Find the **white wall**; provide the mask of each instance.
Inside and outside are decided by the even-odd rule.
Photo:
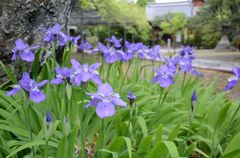
[[[193,15],[193,7],[191,2],[189,1],[190,2],[186,2],[168,3],[148,3],[146,7],[146,12],[148,20],[150,21],[154,20],[157,16],[162,16],[168,13],[173,12],[173,13],[178,12],[183,13],[188,17],[194,16]]]

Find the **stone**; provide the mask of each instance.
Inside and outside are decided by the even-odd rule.
[[[227,35],[223,35],[221,39],[214,50],[217,52],[222,52],[231,51],[235,51],[236,49],[236,48],[232,46],[227,37]]]
[[[74,4],[76,0],[1,0],[0,5],[0,50],[0,59],[9,67],[11,65],[15,65],[15,68],[19,67],[17,63],[10,60],[12,55],[11,51],[14,45],[16,39],[20,38],[24,40],[31,45],[34,44],[40,45],[40,46],[44,44],[42,38],[43,33],[44,35],[44,29],[52,26],[56,23],[64,24],[65,28],[65,32],[67,32],[69,25],[70,13]],[[4,81],[2,72],[0,72],[0,82]]]

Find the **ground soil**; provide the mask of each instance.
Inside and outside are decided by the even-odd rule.
[[[210,82],[209,83],[215,79],[217,80],[217,91],[219,92],[223,91],[224,87],[227,85],[228,79],[229,78],[232,76],[232,73],[228,71],[223,71],[208,69],[203,69],[197,68],[197,70],[205,74],[204,79],[205,79]],[[83,59],[85,62],[89,61],[96,62],[96,61],[100,62],[101,60],[101,56],[99,55],[86,55],[86,54],[83,56],[79,54],[81,53],[74,53],[72,57],[81,60],[79,59]],[[240,81],[237,86],[233,89],[227,92],[229,97],[232,99],[236,100],[240,100]],[[145,65],[150,65],[148,69],[152,69],[151,64],[152,66],[152,62],[150,61],[143,61],[142,64]],[[155,62],[154,65],[157,66],[159,62]],[[203,55],[202,56],[198,58],[203,58],[207,56]],[[224,56],[226,55],[222,54],[218,56]],[[238,61],[238,58],[234,58],[237,59]],[[231,58],[230,56],[229,58]],[[219,58],[218,59],[219,61]]]

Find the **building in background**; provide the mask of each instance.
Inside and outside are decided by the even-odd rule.
[[[194,0],[192,1],[193,7],[193,15],[196,15],[197,13],[200,9],[202,7],[205,5],[205,1],[203,0]]]
[[[155,2],[148,2],[146,8],[146,14],[148,21],[149,21],[151,25],[152,23],[157,17],[161,17],[167,14],[172,13],[181,13],[185,14],[186,17],[189,18],[197,14],[197,13],[200,9],[200,8],[204,6],[204,0],[155,0]],[[152,24],[153,31],[153,35],[152,40],[153,38],[153,44],[155,44],[159,42],[159,32],[163,31],[162,30],[159,26],[153,26]],[[170,35],[166,34],[165,33],[162,37],[162,40],[166,42],[167,42],[169,38],[172,40]],[[178,37],[182,35],[178,34],[175,40],[179,42],[179,39],[183,39],[185,37]],[[184,41],[182,40],[180,40],[180,41]],[[188,32],[189,34],[189,29]]]
[[[183,13],[187,16],[185,17],[189,17],[193,16],[193,4],[191,0],[168,0],[170,1],[164,0],[159,0],[155,2],[148,2],[146,8],[146,14],[149,21],[153,21],[156,17],[163,16],[169,13]]]

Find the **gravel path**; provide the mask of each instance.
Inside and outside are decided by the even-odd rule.
[[[224,87],[227,85],[228,79],[228,78],[232,76],[232,73],[227,71],[221,71],[205,69],[197,68],[197,70],[204,73],[205,74],[204,79],[205,79],[210,82],[214,80],[215,79],[217,79],[217,91],[219,92],[223,91]],[[229,97],[235,100],[240,100],[240,81],[237,86],[233,89],[227,92]]]
[[[240,66],[240,61],[238,61],[240,58],[240,54],[239,52],[229,53],[215,53],[215,52],[211,54],[207,53],[197,53],[197,59],[194,61],[193,66],[197,68],[199,71],[204,73],[205,75],[205,79],[210,82],[214,80],[216,77],[217,81],[217,91],[221,92],[224,88],[228,82],[228,78],[232,76],[232,72],[231,71],[233,66]],[[100,55],[86,55],[85,53],[84,57],[79,54],[80,53],[76,53],[71,57],[79,59],[84,58],[84,61],[96,61],[100,62]],[[237,87],[228,92],[230,98],[232,98],[235,100],[239,100],[240,98],[240,82],[239,82]],[[151,65],[151,61],[143,61],[142,64],[147,64]],[[155,66],[158,65],[156,62]]]

